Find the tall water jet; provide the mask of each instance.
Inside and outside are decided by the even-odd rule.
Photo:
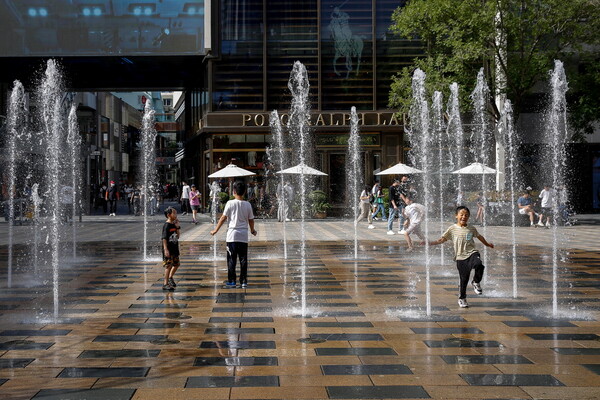
[[[213,181],[210,186],[211,208],[211,214],[213,225],[213,230],[216,229],[217,221],[217,210],[219,206],[219,196],[220,188],[219,184],[215,181]],[[213,261],[217,261],[217,239],[216,235],[213,235]]]
[[[489,118],[486,110],[486,106],[489,95],[489,88],[484,76],[483,67],[478,73],[476,86],[471,95],[474,107],[474,129],[471,136],[473,140],[474,145],[471,150],[475,152],[475,159],[485,166],[488,166],[489,160],[489,149],[491,145],[490,141]],[[485,205],[487,202],[486,198],[487,192],[487,183],[486,174],[482,173],[480,190],[482,194],[481,202]],[[482,235],[487,238],[487,220],[485,211],[482,218]],[[487,246],[484,246],[483,255],[483,260],[484,266],[487,262]]]
[[[444,206],[445,202],[444,193],[444,170],[445,164],[444,149],[445,145],[444,140],[445,128],[444,130],[443,103],[443,96],[441,92],[435,91],[433,96],[432,105],[432,120],[433,130],[437,148],[437,175],[438,180],[437,185],[437,195],[439,207],[439,226],[440,238],[444,231]],[[444,249],[442,244],[440,247],[440,259],[441,264],[444,264]]]
[[[447,106],[447,112],[449,119],[447,126],[447,133],[448,143],[453,147],[453,151],[450,151],[450,157],[449,161],[450,165],[450,170],[454,170],[462,168],[464,164],[463,156],[464,148],[464,134],[460,109],[459,93],[458,84],[455,82],[450,85],[450,97]],[[462,194],[463,188],[461,175],[458,173],[456,189],[457,194]]]
[[[310,118],[308,97],[310,88],[307,71],[304,65],[298,61],[295,61],[288,83],[288,87],[293,96],[290,109],[288,122],[287,126],[289,135],[297,141],[299,148],[299,160],[301,165],[306,165]],[[300,251],[302,275],[302,315],[306,315],[306,245],[305,228],[306,208],[307,176],[303,169],[300,176],[300,192],[301,238]]]
[[[73,259],[75,260],[77,253],[77,227],[76,220],[80,204],[79,203],[78,195],[81,191],[81,170],[80,166],[81,140],[77,118],[77,104],[72,104],[68,117],[68,132],[67,141],[69,148],[69,161],[71,165],[71,184],[72,188],[71,197],[72,208],[71,212],[72,222],[72,245]]]
[[[37,274],[39,266],[39,254],[40,232],[35,225],[39,223],[40,217],[40,209],[42,202],[42,200],[39,195],[39,183],[32,184],[32,196],[33,210],[34,232],[33,254],[34,270]]]
[[[517,298],[518,294],[517,279],[516,222],[516,215],[517,209],[515,197],[516,175],[514,163],[516,159],[516,133],[514,128],[513,111],[510,100],[506,100],[504,104],[503,117],[504,121],[501,125],[504,130],[504,137],[508,152],[507,156],[508,162],[509,184],[510,195],[511,231],[512,265],[513,298]]]
[[[432,193],[431,185],[432,181],[431,177],[432,173],[430,152],[431,150],[431,140],[429,106],[426,96],[425,83],[425,74],[422,70],[418,69],[413,73],[412,84],[412,89],[413,97],[410,110],[410,124],[409,139],[411,146],[410,156],[412,163],[423,171],[422,176],[423,201],[425,206],[425,213],[423,221],[425,238],[429,238],[429,217],[428,206]],[[427,317],[431,315],[430,261],[430,250],[429,241],[425,239],[425,261],[426,283],[426,311]]]
[[[559,238],[558,233],[559,201],[567,202],[568,193],[566,185],[564,173],[566,169],[566,142],[568,138],[567,109],[566,93],[568,90],[568,84],[565,73],[563,64],[560,60],[555,60],[553,69],[550,74],[551,94],[550,105],[546,117],[546,135],[550,140],[551,172],[553,191],[562,186],[563,189],[562,198],[555,192],[552,200],[553,216],[554,215],[552,229],[553,237],[552,260],[552,311],[554,316],[557,316],[558,306],[557,287]]]
[[[269,149],[269,153],[271,160],[280,170],[284,170],[286,168],[285,161],[285,150],[282,125],[277,110],[271,112],[269,120],[272,137],[275,139],[275,149],[271,148]],[[280,203],[278,207],[286,208],[286,204],[282,204],[287,200],[284,191],[284,183],[285,183],[283,174],[279,174],[279,183],[277,191],[278,199]],[[288,259],[287,248],[287,217],[280,211],[280,215],[283,215],[282,221],[283,225],[283,241],[284,259]]]
[[[348,200],[350,208],[353,212],[354,230],[354,260],[358,259],[358,226],[357,222],[359,210],[359,203],[356,202],[362,190],[363,175],[362,160],[360,152],[360,140],[358,124],[358,117],[355,106],[351,106],[350,129],[350,133],[348,141],[348,158],[350,162],[349,168],[347,168],[347,179],[349,191]]]
[[[142,147],[140,155],[141,161],[139,164],[142,166],[141,176],[143,188],[142,190],[143,204],[143,260],[148,261],[147,250],[148,221],[147,214],[147,202],[151,195],[150,185],[153,185],[155,179],[156,171],[155,161],[156,157],[156,142],[157,132],[155,126],[155,111],[151,104],[151,100],[146,100],[142,122]]]
[[[24,123],[26,109],[25,100],[25,92],[23,86],[19,81],[15,81],[10,98],[8,113],[7,130],[6,128],[7,136],[9,158],[8,163],[8,261],[7,286],[11,288],[12,282],[13,244],[13,229],[15,217],[16,172],[16,165],[19,154],[17,147],[21,134],[22,126]]]
[[[58,318],[59,260],[59,241],[60,207],[59,190],[60,179],[62,175],[61,166],[60,150],[63,143],[62,133],[64,128],[62,105],[64,95],[62,77],[58,66],[54,60],[48,60],[44,76],[38,90],[38,94],[40,105],[42,128],[45,134],[46,146],[46,155],[45,186],[46,194],[45,209],[49,219],[49,235],[47,240],[50,244],[51,262],[53,274],[53,284],[54,316]]]

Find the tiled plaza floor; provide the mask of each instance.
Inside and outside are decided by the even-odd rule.
[[[600,397],[600,252],[597,248],[599,227],[582,227],[567,236],[568,228],[561,228],[561,237],[571,237],[569,251],[561,250],[557,274],[558,314],[552,315],[552,253],[548,242],[553,231],[522,228],[519,232],[517,298],[513,298],[512,258],[506,232],[500,227],[488,228],[499,247],[487,253],[487,272],[481,297],[468,292],[469,308],[459,309],[457,303],[457,273],[447,253],[442,265],[438,247],[430,263],[431,316],[426,316],[427,287],[423,249],[407,254],[399,235],[387,236],[381,224],[361,240],[358,260],[353,259],[349,239],[350,223],[326,222],[312,224],[305,266],[298,258],[297,229],[291,229],[287,260],[282,259],[282,243],[271,239],[280,235],[280,223],[259,221],[259,237],[251,243],[249,289],[226,289],[221,286],[226,274],[222,237],[215,262],[207,225],[189,226],[184,236],[182,266],[177,275],[178,288],[171,294],[162,291],[160,262],[140,260],[139,225],[111,224],[113,235],[82,229],[81,234],[91,238],[79,244],[77,260],[61,263],[58,320],[53,319],[52,272],[42,265],[36,271],[26,265],[32,260],[15,260],[11,288],[6,288],[6,246],[0,247],[0,399],[366,399],[421,398],[452,399],[596,399]]]

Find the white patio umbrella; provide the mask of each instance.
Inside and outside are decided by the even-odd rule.
[[[399,163],[395,165],[376,174],[377,175],[392,175],[413,174],[421,173],[424,171],[414,168],[402,163]]]
[[[234,164],[230,164],[220,170],[215,172],[207,177],[209,178],[229,178],[255,175],[255,173],[239,167]]]
[[[496,170],[486,166],[481,163],[475,162],[465,167],[450,173],[455,174],[467,174],[480,175],[482,174],[487,175],[496,174]]]
[[[300,174],[308,175],[327,176],[327,174],[306,165],[301,163],[295,166],[276,172],[278,174],[291,174],[302,175]]]

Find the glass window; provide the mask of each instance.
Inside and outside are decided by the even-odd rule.
[[[322,52],[321,56],[323,83],[322,94],[322,108],[332,110],[349,109],[352,105],[364,110],[373,109],[373,71],[372,48],[372,1],[358,0],[348,0],[342,3],[337,0],[322,0],[321,5],[321,30]]]

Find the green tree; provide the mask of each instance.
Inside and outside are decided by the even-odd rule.
[[[497,89],[512,100],[517,116],[535,85],[546,80],[554,59],[583,61],[589,65],[585,74],[578,74],[575,80],[577,89],[586,91],[585,81],[593,78],[593,74],[598,72],[598,44],[600,40],[600,0],[407,0],[406,5],[397,9],[393,15],[392,31],[400,36],[422,40],[426,55],[416,60],[413,66],[403,68],[394,79],[390,94],[390,105],[404,112],[408,111],[411,95],[411,76],[415,68],[420,68],[426,72],[428,89],[449,93],[448,85],[455,81],[461,86],[462,104],[468,104],[467,97],[473,89],[477,72],[483,68],[491,90],[488,109],[496,120],[501,115],[493,100]],[[578,128],[589,128],[589,118],[597,118],[598,113],[591,112],[587,103],[585,112],[579,115]],[[496,68],[500,68],[505,77],[505,86],[496,88]],[[579,96],[582,101],[590,96]],[[578,111],[576,105],[571,112]]]

